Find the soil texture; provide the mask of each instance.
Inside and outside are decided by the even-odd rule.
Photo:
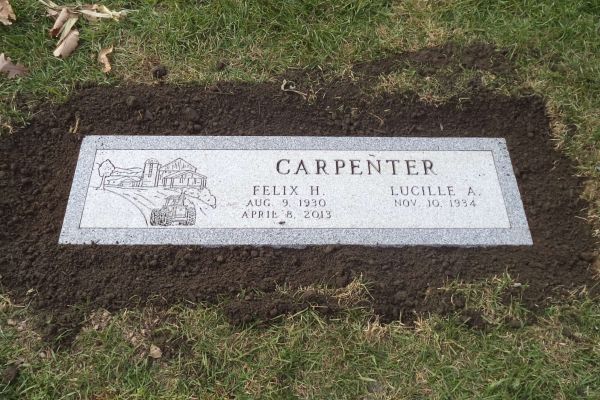
[[[365,95],[360,79],[352,81],[338,81],[322,87],[309,101],[297,93],[281,91],[280,83],[246,84],[225,83],[210,87],[176,87],[166,85],[80,88],[64,105],[42,107],[28,126],[0,139],[0,221],[0,271],[2,288],[19,301],[31,301],[34,307],[53,315],[45,333],[54,336],[66,328],[76,328],[82,319],[76,309],[101,307],[112,310],[150,302],[161,304],[230,300],[225,311],[234,323],[271,318],[317,303],[329,314],[338,308],[331,298],[287,299],[276,292],[277,285],[298,288],[318,283],[339,289],[359,277],[369,283],[372,308],[385,320],[401,319],[409,323],[417,312],[447,313],[459,307],[435,292],[448,278],[475,281],[508,272],[527,287],[522,292],[524,302],[532,309],[547,304],[549,299],[575,287],[595,285],[589,267],[597,256],[591,230],[583,218],[587,205],[580,197],[583,182],[575,176],[571,162],[554,149],[543,99],[535,96],[505,97],[480,90],[468,99],[453,99],[440,106],[423,103],[410,94]],[[89,135],[128,135],[281,135],[466,137],[501,137],[506,138],[534,242],[534,246],[477,248],[435,247],[380,248],[353,246],[316,246],[303,249],[288,249],[244,247],[208,248],[193,246],[105,246],[57,245],[82,136]],[[378,63],[357,66],[357,74],[374,75],[394,67],[388,59]],[[434,65],[447,59],[429,51],[418,55]],[[477,59],[451,54],[477,66]],[[293,77],[298,90],[302,90],[301,76]],[[496,68],[498,63],[490,61],[481,68]],[[264,292],[265,296],[243,295],[253,291]]]

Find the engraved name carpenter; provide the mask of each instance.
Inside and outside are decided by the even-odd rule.
[[[276,164],[276,171],[282,175],[379,175],[383,174],[392,175],[437,175],[432,161],[428,159],[417,160],[413,159],[399,160],[401,159],[368,159],[364,160],[358,159],[334,159],[330,160],[322,159],[311,159],[307,160],[303,159],[279,159]]]

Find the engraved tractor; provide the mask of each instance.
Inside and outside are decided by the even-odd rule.
[[[169,226],[176,224],[181,225],[194,225],[196,220],[196,210],[193,204],[189,205],[185,205],[185,194],[183,193],[178,196],[171,196],[167,197],[165,203],[161,208],[151,210],[150,225]]]

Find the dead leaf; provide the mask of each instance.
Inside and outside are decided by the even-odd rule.
[[[57,4],[50,0],[47,1],[43,0],[39,0],[39,2],[46,6],[48,8],[54,9],[58,9],[60,8]]]
[[[111,19],[112,17],[110,14],[100,13],[94,10],[90,9],[82,9],[78,11],[83,15],[84,18],[91,22],[96,22],[102,19]]]
[[[60,12],[50,8],[47,8],[46,10],[47,16],[52,17],[50,18],[56,19],[60,13]]]
[[[0,22],[4,25],[11,25],[12,21],[16,21],[16,16],[11,6],[8,1],[9,0],[0,0]]]
[[[300,95],[305,99],[307,98],[307,94],[299,91],[297,90],[296,89],[295,83],[292,81],[288,81],[284,79],[282,83],[281,88],[282,91],[295,93]]]
[[[74,29],[69,32],[64,39],[53,52],[53,56],[65,59],[77,48],[79,39],[79,34],[78,30]]]
[[[51,37],[57,37],[61,31],[64,25],[69,19],[71,16],[69,9],[65,7],[64,9],[63,7],[57,17],[53,26],[50,30],[49,32]]]
[[[129,11],[125,10],[124,10],[117,12],[111,10],[106,7],[107,6],[101,5],[93,5],[95,6],[95,10],[98,18],[111,18],[117,21],[126,16]]]
[[[74,28],[80,16],[84,17],[88,21],[97,21],[101,19],[109,19],[118,20],[133,11],[125,10],[115,12],[102,5],[92,4],[68,6],[69,7],[60,6],[50,0],[37,0],[46,7],[48,16],[55,18],[55,22],[50,32],[50,37],[60,37],[57,46],[53,53],[56,57],[66,58],[77,48],[79,39],[79,32]],[[111,70],[111,66],[107,56],[110,52],[100,53],[98,59],[103,65],[104,72],[107,73]],[[0,2],[5,1],[9,0],[0,0]]]
[[[101,4],[98,8],[99,11],[103,13],[109,14],[111,15],[113,19],[119,20],[121,17],[125,17],[126,16],[128,12],[127,10],[123,10],[118,12],[113,11],[109,9],[105,6]]]
[[[86,19],[91,22],[95,22],[102,19],[113,19],[118,21],[132,11],[130,10],[113,11],[106,7],[106,6],[94,4],[86,4],[75,6],[67,7],[70,13],[77,14],[81,14]],[[52,15],[50,9],[55,12],[60,11],[63,7],[59,6],[51,1],[39,0],[40,3],[47,7],[49,15]]]
[[[111,46],[100,50],[98,57],[98,62],[102,64],[103,65],[103,69],[101,70],[105,73],[109,73],[110,72],[112,68],[110,62],[108,58],[108,54],[111,54],[113,51],[113,46]]]
[[[9,78],[13,78],[27,75],[29,71],[26,67],[21,64],[16,64],[12,63],[10,57],[5,57],[4,53],[0,53],[0,72],[3,72],[7,74]]]
[[[80,118],[79,115],[76,114],[75,119],[75,125],[70,127],[69,129],[69,133],[76,134],[78,131],[80,122]]]
[[[149,351],[149,355],[151,358],[158,359],[162,357],[162,353],[161,349],[157,346],[153,344],[151,344]]]
[[[87,4],[82,6],[80,12],[85,19],[91,22],[95,22],[99,21],[99,17],[95,16],[95,10],[96,12],[98,6],[94,4],[90,5],[91,4]]]
[[[68,19],[64,24],[61,30],[61,34],[57,45],[59,45],[65,40],[66,36],[70,33],[78,19],[78,17],[77,16],[73,16]]]

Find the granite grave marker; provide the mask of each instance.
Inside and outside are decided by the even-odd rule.
[[[505,141],[500,138],[453,138],[279,137],[119,136],[87,136],[83,140],[59,242],[66,244],[193,244],[210,246],[249,245],[298,246],[317,244],[349,244],[386,246],[429,245],[483,246],[490,245],[531,245],[532,241]]]

